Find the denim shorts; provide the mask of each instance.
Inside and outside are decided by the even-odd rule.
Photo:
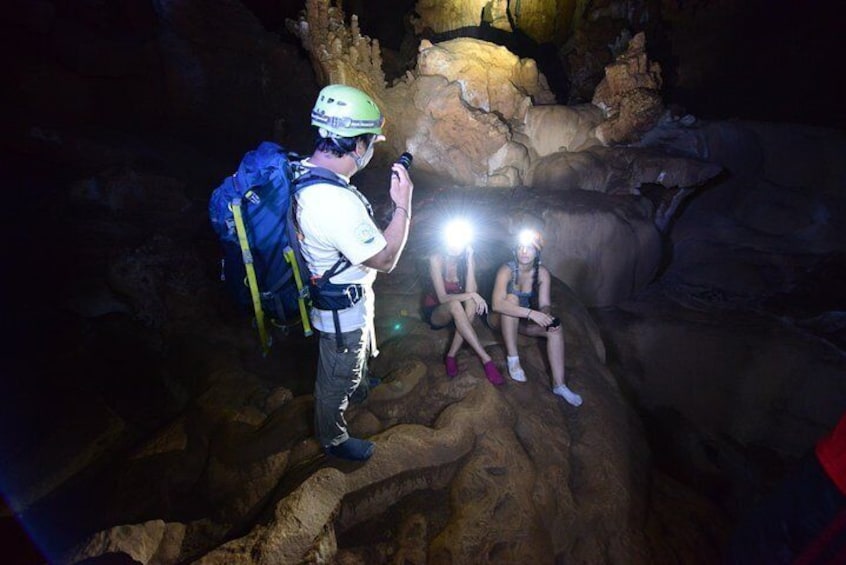
[[[436,325],[432,323],[431,318],[433,311],[441,304],[436,304],[429,306],[423,306],[421,309],[421,319],[429,325],[432,330],[437,330],[454,327],[454,321],[451,319],[447,324],[443,325]]]

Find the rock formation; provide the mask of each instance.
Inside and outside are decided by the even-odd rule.
[[[307,11],[295,29],[305,48],[314,56],[317,76],[358,86],[383,103],[388,120],[388,142],[398,154],[407,148],[415,153],[417,166],[462,185],[503,187],[530,184],[533,161],[554,151],[576,152],[596,144],[610,145],[636,141],[657,123],[662,114],[660,66],[646,59],[644,34],[637,34],[626,51],[608,70],[593,102],[604,114],[580,107],[555,109],[555,97],[533,60],[518,58],[505,49],[483,41],[467,38],[447,41],[434,45],[424,39],[420,45],[417,67],[394,85],[384,87],[384,77],[374,53],[379,45],[360,35],[354,15],[349,32],[344,25],[343,12],[328,0],[310,0]],[[560,142],[552,147],[550,137]]]
[[[303,46],[310,55],[319,83],[323,85],[337,83],[354,85],[378,98],[385,86],[380,47],[378,40],[362,36],[358,24],[358,17],[353,13],[349,27],[346,25],[344,12],[340,6],[333,6],[331,1],[323,0],[308,0],[303,16],[296,22],[289,22],[289,29],[301,39]]]
[[[738,512],[751,506],[783,467],[807,454],[811,445],[834,425],[846,405],[842,382],[846,333],[840,297],[845,275],[842,178],[846,177],[842,157],[846,144],[842,133],[816,128],[733,121],[663,132],[678,149],[693,148],[725,166],[732,174],[690,202],[672,228],[673,259],[659,281],[612,308],[596,312],[608,340],[619,345],[619,371],[638,401],[650,413],[652,433],[681,464],[676,470],[678,479],[697,482],[724,506]]]
[[[523,33],[538,43],[562,42],[571,28],[579,2],[572,0],[544,0],[516,2],[510,2],[503,0],[484,0],[440,2],[429,0],[418,0],[414,7],[415,17],[414,22],[416,34],[423,34],[427,32],[442,33],[462,28],[486,25],[505,31]]]
[[[656,125],[664,109],[660,91],[662,84],[660,65],[647,59],[645,48],[645,36],[642,32],[635,35],[629,43],[627,51],[618,57],[614,63],[606,67],[604,80],[598,85],[591,102],[602,109],[607,119],[596,128],[596,136],[604,145],[608,145],[638,141],[641,135]]]
[[[502,47],[468,37],[435,44],[422,40],[416,70],[377,94],[388,117],[388,142],[397,154],[408,149],[415,155],[415,166],[465,186],[512,187],[527,185],[543,190],[560,191],[588,190],[612,196],[585,196],[575,193],[550,199],[548,209],[583,209],[589,199],[591,208],[608,210],[608,215],[583,215],[579,233],[561,233],[569,241],[581,241],[581,246],[563,245],[551,259],[554,274],[573,287],[590,306],[613,304],[648,283],[663,260],[659,235],[668,225],[682,201],[722,170],[720,166],[706,161],[704,156],[691,157],[666,154],[662,148],[605,147],[637,142],[665,116],[660,96],[660,67],[646,58],[644,34],[634,37],[625,52],[608,69],[591,105],[559,106],[533,61],[519,58]],[[309,2],[309,11],[334,14],[334,21],[308,15],[309,26],[300,25],[300,35],[309,51],[329,52],[329,46],[320,47],[343,23],[339,9],[327,8],[328,0]],[[378,75],[359,86],[368,91],[381,79],[368,60],[336,49],[332,60],[337,67],[356,67],[356,61],[363,61],[359,75],[348,73],[344,76]],[[621,241],[609,263],[585,261],[585,253],[607,241]],[[615,196],[625,194],[640,197],[643,185],[654,185],[662,194],[652,200],[635,198],[621,203]],[[568,230],[559,227],[566,215],[549,222],[549,230]],[[641,237],[627,237],[634,221]],[[332,31],[317,31],[316,25],[329,26]]]

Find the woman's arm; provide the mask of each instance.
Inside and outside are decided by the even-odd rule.
[[[538,275],[539,288],[538,291],[538,301],[539,309],[543,312],[551,315],[551,277],[547,268],[540,265]]]
[[[547,268],[540,265],[538,275],[539,280],[538,299],[539,310],[549,318],[549,322],[537,322],[541,325],[545,327],[550,325],[554,321],[555,317],[552,311],[551,302],[551,276]],[[560,330],[560,324],[553,328],[547,327],[547,331],[555,332]]]
[[[526,319],[544,327],[550,324],[553,319],[550,315],[542,311],[532,309],[520,306],[512,301],[507,301],[507,285],[512,276],[511,268],[507,264],[501,266],[498,270],[496,275],[492,299],[492,307],[493,311],[513,317]],[[547,298],[546,303],[548,308],[549,303],[548,284],[547,286]],[[544,304],[540,299],[538,304]]]
[[[508,293],[507,292],[508,283],[511,279],[512,275],[511,268],[507,265],[502,265],[497,271],[495,279],[491,302],[492,310],[501,314],[519,318],[526,318],[528,314],[528,309],[507,300]]]
[[[478,292],[478,288],[475,273],[475,261],[472,247],[468,246],[466,252],[466,262],[465,285],[465,291],[469,293]]]

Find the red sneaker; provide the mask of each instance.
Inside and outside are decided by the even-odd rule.
[[[447,356],[445,359],[445,365],[447,376],[451,378],[455,377],[459,371],[457,363],[456,358],[452,356]]]
[[[486,377],[493,385],[497,386],[502,385],[505,381],[502,375],[501,375],[493,361],[491,360],[483,365]]]

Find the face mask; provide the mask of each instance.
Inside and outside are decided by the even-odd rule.
[[[372,158],[374,153],[374,143],[371,141],[364,155],[359,158],[356,153],[353,153],[353,157],[355,161],[357,168],[357,172],[365,168]]]

